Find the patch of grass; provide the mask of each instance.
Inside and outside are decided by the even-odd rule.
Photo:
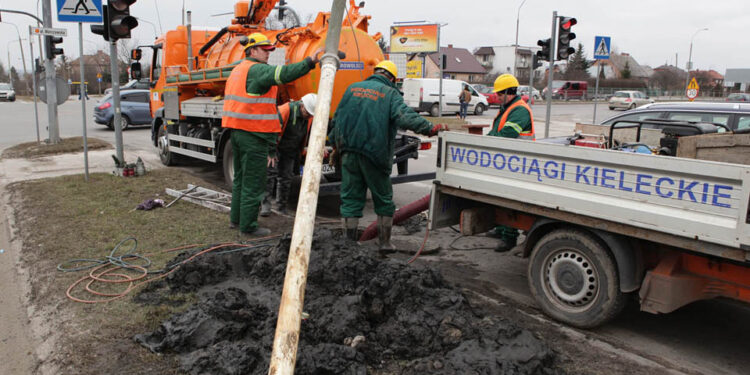
[[[24,143],[13,146],[4,150],[2,154],[2,158],[10,159],[11,158],[30,158],[69,153],[84,152],[83,141],[83,137],[62,138],[59,144],[52,144],[32,142]],[[89,150],[94,150],[113,149],[112,145],[102,140],[95,138],[87,138],[87,145]]]
[[[23,242],[23,257],[32,281],[32,303],[51,311],[46,319],[60,335],[53,361],[60,364],[63,373],[92,374],[119,373],[125,369],[130,373],[171,374],[175,371],[174,358],[150,353],[132,340],[133,335],[153,330],[166,317],[185,308],[196,298],[192,295],[176,294],[160,305],[137,304],[132,298],[139,289],[125,297],[109,303],[83,304],[72,302],[64,296],[69,285],[89,272],[62,273],[55,269],[58,264],[74,258],[103,258],[125,237],[137,238],[137,250],[126,246],[118,254],[130,253],[147,254],[154,263],[150,269],[160,269],[179,252],[164,253],[163,250],[191,244],[209,244],[242,241],[239,232],[228,228],[228,214],[211,210],[189,202],[179,201],[169,208],[159,208],[149,211],[131,210],[137,205],[148,198],[161,198],[167,203],[175,199],[163,193],[165,188],[185,189],[189,183],[215,190],[220,189],[178,169],[158,169],[138,178],[125,178],[104,174],[92,174],[88,184],[78,175],[17,183],[9,186],[19,234]],[[272,217],[264,223],[273,228],[291,228],[291,219]],[[94,288],[104,292],[126,289],[126,284],[103,285],[95,283]],[[94,296],[82,293],[82,284],[72,294],[88,300]]]

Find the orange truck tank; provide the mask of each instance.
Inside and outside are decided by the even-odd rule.
[[[299,62],[325,46],[330,13],[321,11],[312,23],[301,25],[299,18],[291,7],[278,4],[278,0],[237,1],[234,7],[234,18],[230,25],[219,29],[205,30],[192,29],[190,25],[178,27],[157,38],[152,48],[154,52],[149,76],[153,87],[151,91],[152,139],[159,150],[162,163],[172,165],[179,159],[193,158],[223,164],[225,179],[229,187],[233,178],[232,151],[228,141],[230,131],[221,127],[221,117],[225,84],[233,68],[244,59],[244,49],[240,42],[241,38],[259,31],[267,36],[278,49],[269,57],[269,64],[281,65]],[[339,51],[343,52],[342,67],[336,74],[331,109],[332,117],[346,89],[351,84],[365,79],[373,73],[374,67],[385,58],[378,43],[382,37],[380,33],[373,35],[368,34],[370,16],[360,14],[361,7],[350,0],[347,14],[342,23]],[[321,69],[317,66],[309,74],[279,88],[278,105],[290,100],[299,100],[304,94],[317,92]],[[417,157],[420,144],[418,140],[404,137],[396,149],[403,154],[397,156],[399,174],[406,174],[408,159]],[[430,179],[432,175],[417,179]]]

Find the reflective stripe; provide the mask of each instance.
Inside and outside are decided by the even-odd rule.
[[[265,97],[257,98],[250,98],[242,97],[234,95],[229,95],[225,97],[225,100],[229,100],[236,101],[241,103],[250,104],[255,104],[259,103],[266,104],[275,104],[276,100],[273,98],[263,98]]]
[[[522,133],[524,134],[520,134],[518,138],[521,139],[530,140],[535,141],[535,135],[527,133]]]
[[[277,66],[275,71],[275,75],[274,78],[276,82],[278,85],[282,85],[283,83],[280,78],[281,73],[282,69],[282,66]]]
[[[247,120],[278,120],[278,114],[248,114],[232,112],[227,112],[225,111],[223,115],[227,117],[242,119]]]
[[[523,128],[519,125],[515,123],[511,122],[506,122],[503,128],[506,127],[510,127],[518,133],[520,133],[519,134],[523,132]]]

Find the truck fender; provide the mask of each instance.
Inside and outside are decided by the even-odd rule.
[[[163,107],[156,110],[152,121],[151,128],[151,134],[152,142],[154,146],[158,146],[157,141],[158,128],[164,123],[164,109]]]
[[[556,220],[548,219],[538,219],[526,234],[526,240],[524,246],[523,256],[528,257],[538,241],[548,233],[556,229],[566,227],[575,227],[579,229],[584,230],[594,235],[607,245],[616,261],[620,282],[620,290],[625,293],[632,292],[639,289],[643,279],[644,271],[643,263],[639,253],[631,244],[627,237],[592,228],[579,226],[570,224]]]

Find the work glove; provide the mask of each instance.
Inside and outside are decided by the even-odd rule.
[[[431,136],[435,136],[436,135],[441,131],[443,131],[448,130],[448,129],[447,125],[443,124],[436,124],[430,131],[429,135]]]
[[[329,155],[329,157],[328,162],[330,166],[334,166],[336,165],[338,161],[339,155],[336,148],[333,148]]]

